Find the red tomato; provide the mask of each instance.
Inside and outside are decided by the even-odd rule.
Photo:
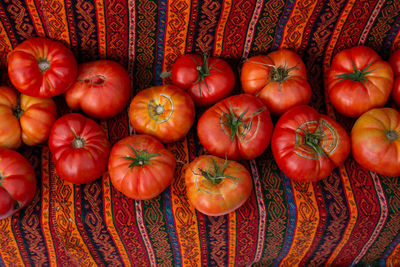
[[[0,148],[0,219],[4,219],[11,216],[18,211],[29,204],[35,196],[36,188],[36,179],[33,167],[23,156],[16,151],[4,148]]]
[[[73,84],[71,88],[66,91],[65,98],[68,105],[72,110],[81,110],[86,114],[95,118],[102,119],[108,119],[120,113],[126,106],[128,104],[131,91],[130,82],[130,78],[127,71],[117,62],[110,60],[99,60],[85,63],[79,65],[77,81]]]
[[[48,138],[51,126],[55,121],[57,117],[57,110],[55,102],[51,99],[47,99],[32,97],[22,94],[18,98],[16,91],[6,86],[0,86],[0,121],[2,122],[0,125],[0,146],[13,149],[17,149],[23,143],[30,146],[36,145],[46,141]]]
[[[393,72],[389,63],[382,60],[378,54],[373,49],[363,46],[358,46],[343,50],[334,56],[328,75],[326,83],[330,101],[337,111],[348,117],[356,117],[369,110],[376,107],[381,107],[385,105],[390,95],[393,84]]]
[[[65,46],[60,42],[41,37],[32,37],[17,46],[8,56],[8,72],[10,80],[15,87],[22,93],[30,96],[48,98],[64,93],[74,82],[77,75],[77,63],[73,53]]]
[[[235,85],[235,76],[233,71],[229,64],[221,58],[215,57],[201,56],[197,54],[186,54],[179,57],[173,65],[171,72],[171,79],[173,84],[187,91],[194,101],[197,106],[204,106],[211,105],[228,96],[232,91]]]
[[[231,160],[250,159],[256,158],[262,154],[268,146],[272,134],[273,126],[269,111],[259,98],[248,94],[239,94],[223,99],[204,112],[199,119],[197,126],[197,131],[200,142],[207,151],[211,154],[224,158],[226,157]]]
[[[392,54],[389,59],[389,64],[390,62],[394,75],[394,83],[392,91],[392,97],[395,102],[399,107],[400,105],[400,49],[399,49]]]
[[[159,86],[154,86],[141,91],[132,99],[129,110],[129,118],[133,127],[137,132],[151,135],[157,137],[164,143],[174,142],[185,137],[194,123],[195,113],[195,109],[193,101],[187,93],[178,87],[170,85],[163,85]]]
[[[210,216],[218,216],[227,214],[237,209],[245,203],[250,196],[252,189],[252,178],[249,172],[244,166],[239,163],[234,161],[230,161],[210,155],[201,155],[191,162],[185,172],[185,180],[187,196],[191,204],[199,211]]]
[[[331,118],[325,115],[318,113],[314,108],[304,105],[300,105],[292,108],[282,115],[275,126],[271,141],[271,147],[274,158],[279,167],[289,178],[299,181],[314,181],[322,179],[330,175],[334,168],[342,164],[346,159],[350,152],[350,140],[347,133],[344,128]]]
[[[154,198],[164,191],[171,183],[173,179],[176,162],[174,155],[170,151],[165,148],[163,144],[154,137],[147,135],[133,135],[120,140],[112,147],[108,163],[108,168],[111,181],[114,187],[128,197],[137,200],[146,200]]]
[[[288,49],[280,49],[265,55],[260,55],[249,58],[243,65],[241,71],[241,80],[243,91],[258,96],[265,103],[272,114],[280,115],[292,107],[298,105],[309,103],[311,96],[311,87],[308,82],[306,68],[300,56]]]
[[[388,176],[400,176],[400,114],[394,108],[375,108],[363,114],[358,118],[353,126],[351,133],[352,154],[354,158],[360,165],[369,170]]]
[[[48,142],[50,150],[52,154],[52,158],[56,165],[56,169],[59,176],[65,180],[75,184],[89,183],[97,179],[106,171],[110,147],[109,142],[105,133],[101,126],[94,121],[78,113],[70,113],[59,118],[54,124],[51,130]]]

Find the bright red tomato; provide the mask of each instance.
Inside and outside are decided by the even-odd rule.
[[[305,105],[301,105],[292,108],[282,115],[275,126],[271,141],[271,149],[276,162],[279,167],[289,178],[299,181],[314,181],[322,179],[330,175],[334,168],[342,164],[346,159],[350,152],[350,140],[348,135],[344,128],[331,118],[325,115],[319,113],[312,107]]]
[[[187,196],[191,204],[199,211],[207,215],[214,216],[218,216],[227,214],[237,209],[245,203],[250,196],[253,184],[251,175],[245,167],[239,163],[234,161],[230,161],[217,157],[209,155],[201,155],[191,162],[185,172],[185,180]]]
[[[400,176],[400,114],[394,108],[377,108],[368,111],[360,116],[356,121],[352,128],[351,135],[352,153],[355,160],[362,166],[369,170],[388,176]]]
[[[42,37],[33,37],[18,45],[8,56],[8,72],[10,80],[17,90],[24,94],[35,97],[48,98],[64,93],[72,84],[75,80],[77,75],[77,63],[74,54],[65,46],[60,42]]]
[[[224,158],[226,157],[231,160],[250,159],[256,158],[262,154],[268,146],[272,134],[273,126],[269,111],[260,99],[250,94],[239,94],[223,99],[204,112],[199,119],[197,126],[197,131],[200,142],[207,151],[211,154]]]
[[[56,170],[59,176],[65,180],[75,184],[89,183],[97,179],[106,171],[107,167],[110,145],[106,135],[101,126],[94,121],[78,113],[70,113],[61,117],[53,124],[48,141],[49,147],[52,154],[52,158],[56,165]]]
[[[131,91],[130,82],[130,78],[127,71],[117,62],[110,60],[99,60],[95,61],[79,64],[77,81],[65,92],[65,98],[68,106],[73,110],[81,110],[86,114],[92,117],[100,119],[108,119],[120,113],[126,106],[128,104]]]
[[[51,126],[55,121],[57,117],[57,110],[55,102],[51,99],[48,99],[32,97],[22,94],[18,96],[16,91],[6,86],[0,86],[0,121],[2,122],[0,125],[0,147],[4,147],[13,149],[17,149],[23,143],[30,146],[36,145],[45,142],[48,138]]]
[[[137,132],[151,135],[156,137],[163,142],[167,143],[176,141],[185,137],[194,123],[195,113],[195,107],[192,99],[184,90],[172,85],[163,85],[159,86],[154,86],[141,91],[132,99],[129,110],[129,118],[133,127]]]
[[[204,106],[211,105],[228,96],[232,91],[235,85],[235,76],[233,71],[229,64],[221,58],[215,57],[201,56],[197,54],[185,54],[178,58],[174,64],[171,73],[171,79],[173,84],[187,91],[194,101],[197,106]]]
[[[171,183],[173,179],[176,162],[174,155],[168,150],[164,146],[161,142],[154,137],[147,135],[133,135],[120,140],[112,147],[108,163],[108,168],[111,181],[114,187],[128,197],[137,200],[146,200],[154,198],[164,191]]]
[[[36,189],[36,179],[33,167],[28,160],[16,151],[4,148],[0,148],[0,219],[4,219],[11,216],[24,207],[25,207],[31,202],[35,195]]]
[[[309,103],[311,96],[311,87],[308,82],[306,68],[300,56],[294,52],[288,49],[280,49],[265,55],[260,55],[249,58],[243,65],[241,71],[241,80],[243,91],[258,96],[265,103],[272,114],[280,115],[292,107],[298,105]]]
[[[395,102],[399,107],[400,105],[400,49],[399,49],[392,54],[389,59],[389,64],[390,62],[394,75],[394,83],[392,91],[392,97]]]
[[[350,117],[357,117],[370,109],[377,107],[381,107],[385,105],[390,95],[393,84],[393,72],[389,63],[381,59],[379,55],[372,49],[364,46],[358,46],[343,50],[334,56],[328,75],[326,83],[326,89],[329,95],[330,100],[335,109],[344,115]]]

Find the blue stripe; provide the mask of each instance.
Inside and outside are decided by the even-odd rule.
[[[396,247],[400,242],[400,234],[398,234],[394,241],[387,247],[381,259],[380,260],[380,265],[382,266],[386,266],[386,261],[388,258],[393,252]]]
[[[175,225],[173,216],[172,211],[171,198],[170,187],[169,187],[164,191],[163,195],[164,197],[164,202],[165,212],[167,220],[169,232],[170,241],[171,241],[174,252],[175,266],[182,266],[182,261],[180,251],[179,242],[175,228]]]
[[[390,51],[390,49],[395,38],[397,33],[399,32],[400,28],[400,16],[399,16],[396,21],[387,38],[387,40],[383,46],[383,51]]]
[[[295,0],[289,0],[286,5],[285,10],[278,24],[279,25],[277,30],[273,45],[272,46],[272,50],[274,50],[278,49],[282,39],[285,26],[289,18],[294,6],[295,2]]]
[[[155,72],[155,85],[161,85],[162,83],[162,78],[160,77],[162,70],[164,55],[164,46],[165,32],[167,16],[167,2],[169,1],[159,1],[159,15],[157,38],[157,49],[156,53]]]
[[[279,256],[275,261],[273,265],[273,267],[277,267],[288,253],[290,249],[292,242],[293,242],[294,232],[296,224],[297,216],[295,203],[292,189],[290,179],[282,172],[281,172],[283,179],[285,189],[288,203],[289,211],[289,222],[284,246]]]

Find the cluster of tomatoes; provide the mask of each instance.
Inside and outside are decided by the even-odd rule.
[[[127,72],[120,64],[111,60],[100,60],[78,64],[72,52],[61,43],[42,37],[33,37],[18,45],[8,56],[8,72],[10,80],[19,93],[8,87],[0,87],[0,147],[0,219],[9,217],[32,200],[36,189],[36,182],[32,165],[14,150],[22,145],[36,145],[47,141],[58,176],[74,184],[90,183],[108,171],[113,186],[128,197],[138,200],[150,199],[158,195],[170,185],[175,175],[176,159],[164,144],[177,141],[185,137],[193,126],[198,106],[205,109],[199,116],[196,127],[200,143],[207,152],[186,165],[184,176],[188,199],[196,209],[208,215],[216,216],[229,213],[242,205],[250,196],[252,188],[251,173],[238,161],[258,158],[270,145],[273,155],[280,169],[290,178],[299,181],[315,181],[326,177],[347,158],[352,147],[354,158],[366,168],[391,176],[400,175],[400,166],[397,162],[397,146],[400,128],[400,115],[392,108],[383,108],[392,92],[394,100],[400,99],[400,78],[393,87],[394,75],[400,74],[400,52],[391,65],[383,60],[369,47],[356,47],[340,51],[333,60],[327,80],[327,92],[332,105],[344,115],[358,118],[349,137],[345,129],[330,117],[319,113],[310,106],[311,88],[307,80],[306,68],[299,55],[287,48],[248,58],[241,67],[240,80],[243,93],[232,94],[236,80],[231,66],[221,58],[187,54],[180,57],[174,62],[170,74],[170,84],[155,86],[142,90],[131,99],[131,81]],[[136,133],[120,140],[111,146],[106,134],[95,119],[110,119],[125,109],[129,105],[129,121]],[[51,97],[63,95],[67,104],[74,112],[58,117],[56,105]],[[279,119],[274,127],[271,117],[271,113]]]

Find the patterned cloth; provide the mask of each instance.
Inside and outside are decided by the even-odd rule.
[[[272,157],[270,148],[258,159],[242,162],[251,170],[254,181],[254,189],[250,198],[240,209],[225,216],[209,217],[197,212],[188,202],[181,172],[184,165],[178,164],[173,184],[160,196],[148,201],[135,201],[127,198],[113,188],[107,174],[90,184],[75,186],[57,177],[47,144],[19,149],[33,164],[37,173],[39,189],[31,205],[11,218],[0,221],[0,266],[46,265],[75,266],[121,266],[239,266],[255,264],[261,266],[344,266],[366,263],[394,266],[400,266],[400,182],[398,177],[390,178],[378,175],[359,166],[351,157],[324,180],[312,183],[300,183],[289,180],[278,168]],[[254,55],[267,53],[281,47],[292,48],[301,55],[307,67],[309,81],[313,91],[311,106],[337,119],[349,132],[354,121],[335,112],[324,94],[323,79],[335,54],[345,48],[363,44],[374,49],[385,59],[400,46],[400,0],[313,0],[309,1],[281,0],[191,0],[141,0],[135,1],[109,0],[91,1],[75,0],[1,0],[0,5],[0,65],[3,84],[8,84],[6,56],[15,46],[32,36],[44,36],[61,41],[70,47],[80,62],[104,58],[115,60],[124,65],[131,76],[134,93],[151,86],[170,82],[160,78],[161,72],[169,70],[177,57],[188,52],[208,52],[226,59],[234,68],[237,74],[244,59]],[[186,163],[205,152],[197,142],[194,128],[184,140],[168,145],[178,160]],[[100,121],[112,143],[132,133],[126,110],[113,119]],[[69,111],[62,97],[56,97],[60,115]],[[235,91],[241,90],[238,82]]]

